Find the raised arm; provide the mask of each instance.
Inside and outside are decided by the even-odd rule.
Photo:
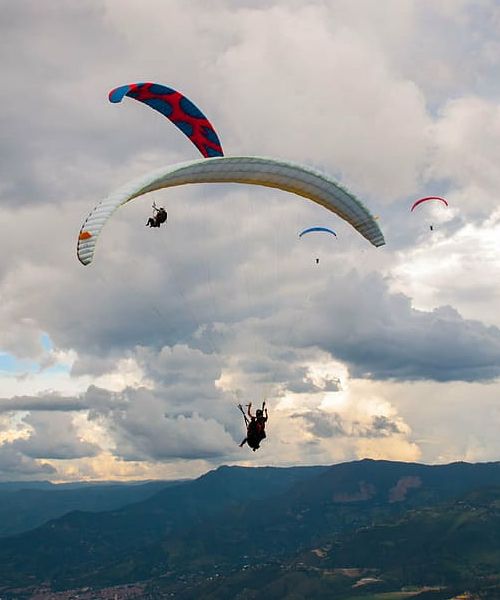
[[[248,416],[251,418],[253,418],[253,414],[252,416],[251,411],[252,403],[251,402],[246,406],[248,407],[247,410]]]
[[[262,409],[266,422],[268,419],[268,412],[266,406],[266,404],[265,399],[262,404]]]

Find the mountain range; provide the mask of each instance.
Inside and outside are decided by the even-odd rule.
[[[0,546],[0,597],[29,596],[37,586],[48,585],[53,592],[66,589],[101,588],[143,582],[143,598],[161,598],[173,593],[180,598],[329,598],[335,589],[335,598],[368,598],[414,586],[401,597],[437,598],[468,589],[480,589],[483,597],[500,598],[495,575],[500,572],[500,463],[430,465],[385,461],[363,460],[326,467],[259,468],[221,467],[191,481],[158,484],[162,489],[144,488],[149,497],[136,498],[130,503],[97,512],[75,510],[15,536],[3,537]]]

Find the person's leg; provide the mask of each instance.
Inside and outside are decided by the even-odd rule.
[[[243,447],[244,444],[247,443],[247,438],[246,438],[240,443],[239,447]]]

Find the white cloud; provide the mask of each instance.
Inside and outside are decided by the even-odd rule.
[[[452,196],[455,205],[467,214],[484,216],[497,207],[497,191],[500,184],[500,175],[497,164],[497,158],[500,147],[500,104],[472,96],[451,100],[445,104],[438,119],[433,126],[434,154],[432,165],[428,173],[436,179],[449,179],[459,191]]]
[[[497,309],[500,291],[497,285],[500,275],[500,256],[498,252],[498,241],[500,233],[500,214],[496,209],[489,217],[481,222],[465,224],[452,235],[437,230],[432,236],[426,230],[417,245],[400,252],[397,256],[397,261],[391,272],[391,289],[402,291],[412,297],[415,306],[424,310],[429,310],[438,305],[454,305],[468,319],[477,319],[489,324],[500,326],[499,314]]]

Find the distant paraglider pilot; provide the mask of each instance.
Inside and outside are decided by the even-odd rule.
[[[254,452],[260,448],[260,442],[266,438],[265,426],[268,419],[268,413],[264,401],[261,409],[258,409],[254,417],[251,412],[252,403],[247,404],[247,413],[246,415],[240,403],[238,406],[244,417],[247,430],[247,434],[244,440],[241,442],[240,447],[243,447],[246,442]]]
[[[146,226],[153,227],[160,227],[162,223],[166,222],[167,218],[167,213],[163,207],[157,208],[154,202],[152,206],[154,212],[153,216],[148,219]]]
[[[411,207],[411,212],[413,212],[415,208],[422,204],[426,203],[429,201],[435,201],[433,200],[440,201],[444,206],[448,207],[449,206],[448,202],[445,198],[436,196],[428,196],[419,199],[415,201]],[[428,229],[432,232],[435,230],[434,225],[435,224],[430,224]]]

